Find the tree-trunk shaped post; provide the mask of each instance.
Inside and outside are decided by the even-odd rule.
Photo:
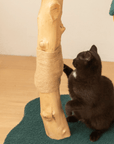
[[[37,62],[35,76],[35,85],[39,92],[40,100],[41,115],[44,125],[46,133],[50,138],[59,140],[70,136],[70,132],[62,107],[60,99],[59,84],[60,86],[60,78],[62,74],[63,70],[63,61],[61,49],[61,36],[65,29],[61,21],[62,9],[63,0],[42,0],[41,7],[38,16],[38,33],[37,54]]]

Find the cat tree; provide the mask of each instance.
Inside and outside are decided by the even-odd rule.
[[[61,105],[59,88],[60,82],[60,78],[62,74],[63,70],[63,61],[61,49],[61,36],[65,29],[61,21],[62,10],[63,0],[42,0],[41,5],[41,7],[38,16],[38,33],[37,54],[37,62],[35,76],[35,85],[39,92],[40,100],[40,104],[41,114],[40,112],[43,121],[46,134],[50,137],[50,138],[59,140],[70,136],[70,131]]]
[[[109,14],[112,16],[113,16],[113,21],[114,19],[114,0],[113,0],[110,8]]]

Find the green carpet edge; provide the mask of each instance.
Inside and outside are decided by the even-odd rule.
[[[24,110],[24,115],[22,119],[9,133],[6,138],[4,142],[4,144],[36,144],[40,142],[40,144],[51,144],[49,143],[58,144],[68,144],[72,142],[73,143],[77,142],[79,144],[91,144],[91,142],[89,140],[89,136],[92,131],[93,130],[88,129],[84,124],[80,122],[74,123],[68,123],[69,127],[71,131],[71,137],[60,140],[54,140],[49,138],[45,133],[43,123],[40,117],[40,108],[37,104],[38,103],[39,105],[39,98],[36,98],[27,103]],[[94,143],[99,144],[110,144],[114,143],[114,136],[113,138],[114,132],[114,124],[113,127],[108,131],[96,142]],[[62,106],[65,113],[65,103],[70,99],[69,95],[61,95],[61,98]],[[22,135],[21,133],[22,130]],[[39,110],[37,110],[38,108]],[[28,114],[29,112],[29,116]],[[25,124],[25,128],[24,126]],[[110,142],[109,140],[110,138]],[[66,116],[66,113],[65,114]],[[40,120],[37,120],[38,119]],[[37,126],[38,125],[40,126]]]

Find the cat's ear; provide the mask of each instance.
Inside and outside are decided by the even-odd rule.
[[[96,52],[97,54],[97,47],[95,45],[91,45],[93,46],[90,48],[90,51]]]

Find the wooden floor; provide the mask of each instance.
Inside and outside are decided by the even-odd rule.
[[[16,126],[21,120],[23,116],[24,112],[24,108],[27,103],[32,100],[38,97],[38,95],[36,89],[34,85],[34,76],[36,65],[36,59],[33,57],[28,57],[12,56],[8,56],[0,55],[0,144],[3,144],[4,140],[6,136],[12,128]],[[113,82],[114,84],[114,63],[112,62],[103,62],[103,75],[104,75],[110,78]],[[62,94],[68,94],[67,83],[67,78],[63,72],[63,74],[61,79],[60,92]],[[64,62],[65,63],[68,65],[72,67],[72,60],[69,60],[65,59]]]

